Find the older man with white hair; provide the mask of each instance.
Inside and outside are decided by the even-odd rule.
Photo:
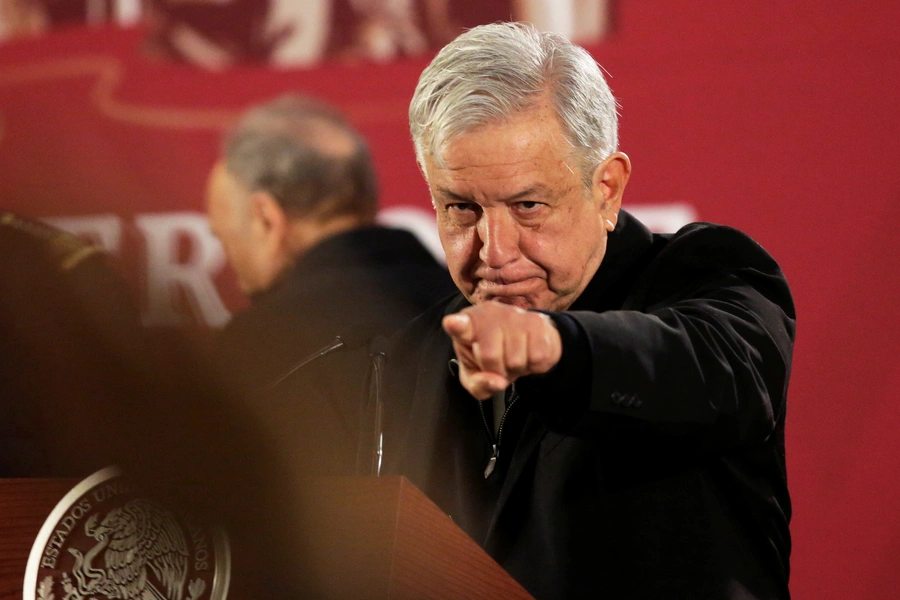
[[[390,363],[394,421],[392,467],[410,478],[537,598],[788,598],[790,504],[784,460],[784,417],[796,317],[789,289],[779,266],[757,243],[731,227],[694,223],[673,234],[655,235],[620,207],[632,164],[617,148],[617,105],[599,67],[586,51],[562,37],[519,24],[494,24],[471,29],[445,47],[422,74],[410,107],[411,129],[421,170],[430,188],[450,272],[461,293],[421,317],[399,337]]]

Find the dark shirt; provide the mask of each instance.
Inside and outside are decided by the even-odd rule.
[[[275,424],[282,428],[285,448],[294,443],[303,447],[305,466],[317,473],[352,473],[357,459],[355,450],[359,431],[367,427],[364,405],[368,398],[369,355],[363,342],[377,333],[388,335],[455,290],[448,273],[409,231],[382,227],[367,227],[329,237],[303,255],[272,287],[252,298],[251,306],[232,320],[220,334],[218,359],[230,376],[237,376],[242,387],[273,407]],[[306,358],[333,342],[336,336],[350,332],[359,348],[338,350],[303,367],[272,389],[271,385]]]
[[[563,339],[563,358],[549,375],[522,378],[515,383],[522,400],[510,410],[511,427],[502,439],[496,470],[486,479],[484,474],[492,449],[478,402],[465,391],[447,365],[454,352],[440,325],[441,318],[469,305],[461,295],[447,301],[416,320],[399,337],[389,365],[389,396],[394,400],[388,462],[393,472],[403,473],[445,511],[536,598],[788,598],[790,504],[784,460],[784,418],[794,332],[794,306],[779,266],[748,236],[726,227],[695,223],[672,235],[655,235],[623,212],[598,272],[569,311],[551,314]]]

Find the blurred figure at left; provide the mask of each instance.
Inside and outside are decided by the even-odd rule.
[[[29,477],[84,477],[115,463],[145,493],[177,512],[185,511],[206,523],[224,525],[233,544],[234,575],[252,581],[257,575],[275,597],[305,597],[310,583],[305,560],[309,538],[303,508],[305,483],[303,466],[281,453],[259,413],[223,386],[204,359],[176,340],[167,340],[164,349],[146,334],[127,287],[99,247],[35,220],[0,210],[0,478]]]
[[[93,409],[115,396],[128,397],[132,384],[128,367],[144,364],[139,316],[126,287],[99,248],[75,236],[5,211],[0,214],[0,393],[0,477],[35,476],[84,476],[106,464],[108,449],[101,445],[104,415]]]

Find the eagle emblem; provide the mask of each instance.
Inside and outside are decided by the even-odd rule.
[[[228,547],[223,534],[212,535],[204,528],[187,517],[180,517],[156,502],[141,496],[115,471],[104,470],[84,481],[63,499],[45,523],[33,548],[26,571],[25,600],[223,600],[227,592],[230,563]]]
[[[98,525],[98,515],[90,515],[85,524],[85,533],[98,542],[85,554],[75,548],[67,548],[76,560],[72,571],[76,584],[67,577],[62,581],[66,594],[62,600],[79,600],[98,595],[111,599],[132,600],[182,600],[187,576],[189,555],[185,538],[173,514],[146,499],[137,499],[109,512]],[[103,568],[98,568],[93,562],[103,553]],[[148,576],[151,572],[159,588]],[[202,594],[203,581],[197,579]],[[189,600],[197,600],[192,594]]]

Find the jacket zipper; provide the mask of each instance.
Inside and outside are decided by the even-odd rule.
[[[487,421],[484,409],[484,402],[479,402],[479,406],[485,430],[492,447],[492,454],[484,471],[484,479],[488,479],[494,470],[498,459],[504,424],[508,414],[519,398],[514,384],[512,384],[509,404],[506,407],[500,421],[497,431],[496,439]]]

